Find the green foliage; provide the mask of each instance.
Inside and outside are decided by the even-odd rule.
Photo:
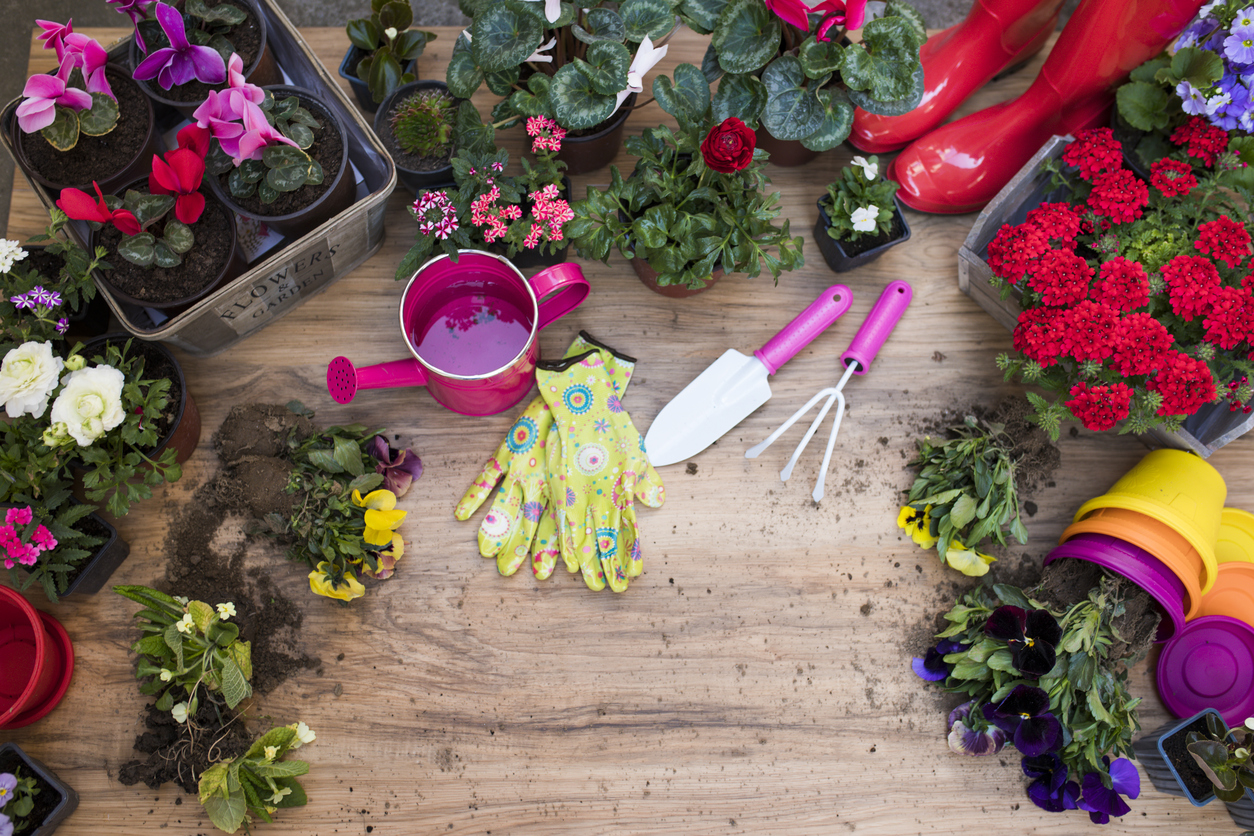
[[[1050,711],[1063,727],[1063,745],[1058,754],[1069,771],[1069,777],[1079,783],[1087,773],[1109,774],[1102,757],[1131,756],[1132,736],[1141,728],[1135,712],[1141,699],[1132,697],[1127,686],[1128,669],[1141,659],[1115,656],[1111,652],[1126,649],[1126,638],[1118,633],[1114,623],[1124,614],[1126,598],[1140,590],[1117,576],[1105,576],[1083,601],[1072,604],[1063,612],[1051,610],[1062,628],[1055,667],[1037,680],[1025,678],[1010,666],[1001,664],[999,653],[1005,650],[1005,643],[984,635],[984,624],[993,611],[1004,604],[1029,609],[1051,609],[1033,597],[1034,592],[1004,585],[982,586],[960,597],[957,603],[944,617],[949,626],[936,636],[966,644],[966,649],[943,657],[953,668],[942,686],[946,691],[962,694],[972,700],[967,725],[982,733],[989,725],[981,709],[984,704],[1001,702],[1016,686],[1025,684],[1046,690],[1050,700]]]
[[[314,142],[314,131],[319,130],[322,126],[307,109],[302,107],[299,99],[293,95],[278,100],[267,90],[264,100],[260,106],[266,114],[269,124],[295,143],[302,150],[308,149]]]
[[[843,169],[838,180],[828,185],[827,194],[821,201],[830,221],[826,233],[833,239],[853,242],[865,235],[873,238],[890,234],[895,210],[894,196],[898,188],[897,183],[883,176],[876,155],[865,160],[866,165],[852,164]],[[874,229],[862,231],[855,229],[852,215],[857,210],[873,206],[877,209]],[[875,174],[867,176],[872,169]]]
[[[33,517],[25,532],[19,531],[23,542],[29,542],[31,534],[38,525],[44,526],[58,543],[55,548],[42,552],[33,566],[21,567],[25,574],[24,579],[17,565],[9,569],[10,580],[15,588],[23,591],[38,583],[49,600],[55,603],[79,568],[105,542],[104,538],[85,532],[83,520],[93,512],[95,506],[82,504],[73,499],[69,483],[65,479],[45,473],[38,485],[38,497],[30,490],[8,491],[4,504],[31,507]],[[30,457],[31,452],[11,449],[0,449],[0,467],[8,468],[11,462],[19,463],[23,453]]]
[[[0,805],[0,813],[7,817],[13,825],[12,832],[16,834],[21,834],[28,831],[31,826],[41,824],[27,819],[34,810],[34,799],[41,791],[33,775],[24,775],[22,770],[19,766],[11,773],[16,780],[16,785],[11,792],[9,799],[6,804]]]
[[[442,90],[419,90],[398,103],[391,115],[391,127],[398,144],[408,153],[423,156],[435,156],[444,154],[451,146],[457,112],[457,102]]]
[[[257,740],[245,753],[230,760],[215,763],[200,775],[198,790],[199,800],[215,827],[227,833],[236,833],[242,825],[247,830],[254,817],[270,824],[276,810],[304,806],[308,798],[296,777],[308,773],[309,765],[306,761],[284,759],[287,754],[301,745],[296,725],[274,727]]]
[[[158,695],[157,710],[171,711],[180,724],[194,717],[200,705],[202,685],[207,698],[233,709],[252,694],[250,682],[252,675],[251,644],[239,639],[239,627],[229,620],[235,613],[233,603],[221,603],[214,607],[200,601],[176,598],[145,586],[113,586],[114,591],[144,607],[134,615],[142,637],[131,645],[131,650],[138,655],[136,678],[141,681],[140,692],[152,696]]]
[[[119,112],[116,100],[102,93],[91,93],[92,107],[78,111],[58,105],[55,109],[54,122],[39,131],[45,140],[57,150],[63,152],[73,149],[77,144],[80,135],[101,136],[108,134],[116,127]],[[76,69],[71,74],[70,85],[81,89],[85,86],[80,70]]]
[[[1209,713],[1205,716],[1207,732],[1191,731],[1186,738],[1186,748],[1214,787],[1216,796],[1221,800],[1229,803],[1240,801],[1254,784],[1254,718],[1250,718],[1242,725],[1230,730],[1221,717],[1214,713]]]
[[[28,257],[14,262],[8,273],[0,273],[0,357],[16,346],[28,341],[60,343],[64,339],[56,329],[59,319],[79,312],[95,297],[96,287],[91,274],[103,261],[104,251],[100,250],[94,257],[67,237],[59,234],[69,220],[63,211],[54,207],[51,211],[51,219],[45,233],[29,238],[32,244],[43,245],[44,251],[58,258],[61,264],[52,271],[42,272],[33,266],[33,259]],[[60,306],[38,305],[34,308],[16,309],[12,297],[26,295],[37,286],[58,293],[63,301]],[[26,247],[34,252],[37,247]]]
[[[414,80],[414,73],[404,71],[404,65],[414,60],[424,52],[426,44],[437,37],[435,33],[409,29],[413,22],[413,15],[409,4],[400,0],[372,0],[372,13],[370,17],[350,20],[345,28],[352,45],[367,53],[359,61],[354,71],[358,78],[368,84],[373,102],[380,103],[399,86]]]

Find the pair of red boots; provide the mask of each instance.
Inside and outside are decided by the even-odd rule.
[[[1023,63],[1044,46],[1056,23],[1063,0],[977,0],[964,21],[930,38],[921,50],[926,92],[918,108],[902,116],[884,117],[857,111],[849,142],[864,152],[883,153],[905,148],[889,167],[887,175],[901,184],[897,195],[907,206],[930,213],[967,213],[983,208],[1053,133],[1061,135],[1106,124],[1116,88],[1139,65],[1158,54],[1185,27],[1202,5],[1202,0],[1083,0],[1067,22],[1035,81],[1023,95],[941,126],[946,117],[976,90],[1007,69]]]

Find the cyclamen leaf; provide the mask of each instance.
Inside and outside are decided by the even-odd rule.
[[[588,71],[580,63],[566,64],[558,70],[551,83],[549,100],[553,107],[554,116],[559,123],[575,130],[591,128],[610,117],[616,97],[598,92]]]
[[[720,64],[726,72],[743,73],[755,72],[767,64],[779,51],[781,42],[781,28],[779,19],[759,0],[734,0],[726,6],[713,30],[711,44],[717,50]]]
[[[623,0],[619,6],[619,14],[626,30],[625,40],[632,43],[640,43],[646,35],[653,41],[660,39],[676,26],[675,14],[671,3],[666,0]]]
[[[71,150],[77,143],[80,132],[80,121],[77,113],[69,108],[56,106],[53,123],[41,129],[40,134],[56,149],[63,152]]]
[[[572,33],[577,40],[589,44],[604,40],[621,43],[626,39],[627,29],[618,13],[610,9],[604,8],[591,8],[586,15],[587,29],[575,23],[571,28]]]
[[[473,20],[470,28],[472,37],[471,50],[475,63],[483,72],[496,72],[522,63],[542,44],[545,27],[533,13],[524,8],[517,8],[509,1],[493,5]]]
[[[190,227],[175,219],[168,219],[163,232],[163,242],[173,252],[181,254],[190,251],[194,245],[195,239]]]
[[[149,267],[154,263],[155,255],[155,238],[151,233],[143,232],[134,236],[124,237],[118,244],[117,253],[126,260],[141,267]]]
[[[171,269],[177,267],[182,263],[182,259],[180,255],[174,252],[162,241],[158,241],[154,244],[153,251],[153,264],[164,269]]]
[[[767,90],[759,79],[751,75],[743,74],[729,74],[722,76],[712,101],[713,114],[715,122],[721,122],[731,117],[739,118],[752,128],[756,126],[767,101]]]
[[[92,93],[92,108],[77,113],[80,133],[90,136],[100,136],[105,135],[112,131],[116,126],[119,114],[117,101],[102,93]]]

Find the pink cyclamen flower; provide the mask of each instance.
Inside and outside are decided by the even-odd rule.
[[[63,55],[63,41],[65,37],[73,32],[71,18],[63,25],[56,22],[36,19],[36,23],[43,31],[36,38],[43,42],[43,49],[55,49],[59,61]]]
[[[156,6],[156,17],[169,41],[171,46],[151,52],[135,69],[132,77],[138,80],[150,80],[154,78],[163,89],[167,90],[195,79],[207,84],[220,84],[227,79],[226,65],[220,54],[211,47],[194,45],[188,41],[182,15],[171,6],[158,2]]]
[[[36,132],[52,124],[55,119],[55,110],[57,106],[67,107],[77,111],[91,108],[93,102],[89,93],[75,88],[67,87],[65,80],[57,75],[36,74],[27,80],[23,93],[25,99],[15,111],[22,131],[28,134]]]
[[[79,33],[70,33],[64,39],[64,46],[60,52],[61,66],[58,75],[68,79],[70,71],[76,68],[81,70],[86,83],[85,88],[88,93],[101,93],[116,101],[116,97],[110,87],[105,70],[108,60],[107,51],[95,40]]]
[[[233,102],[225,91],[216,91],[210,90],[206,99],[193,113],[197,126],[208,131],[212,137],[218,139],[224,150],[229,154],[228,147],[238,149],[238,137],[243,134],[244,128],[241,123],[243,114],[241,110],[235,110],[232,106]]]
[[[147,47],[138,26],[139,21],[147,19],[147,13],[152,0],[104,0],[108,4],[112,6],[116,12],[127,15],[135,28],[135,38],[142,51],[147,53]]]
[[[226,97],[226,108],[242,115],[244,108],[244,103],[249,102],[256,105],[261,105],[265,99],[265,91],[259,87],[246,81],[243,71],[243,62],[238,53],[232,53],[228,63],[228,88],[221,93]]]
[[[285,136],[269,124],[264,111],[258,105],[248,102],[243,105],[243,121],[244,133],[238,138],[237,153],[231,153],[224,143],[223,149],[233,157],[237,166],[245,159],[260,160],[265,148],[278,144],[284,144],[298,148],[298,144]]]

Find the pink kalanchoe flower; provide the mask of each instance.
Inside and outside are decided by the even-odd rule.
[[[43,49],[55,49],[58,60],[62,59],[63,51],[63,43],[65,36],[73,33],[71,17],[64,25],[52,21],[36,20],[36,24],[43,30],[36,38],[43,42]]]
[[[57,75],[36,74],[27,80],[23,93],[25,99],[16,110],[20,128],[27,134],[36,132],[52,124],[55,119],[55,110],[57,106],[67,107],[77,111],[91,108],[93,102],[89,93],[75,88],[67,87],[65,79]]]
[[[108,60],[107,51],[95,40],[79,33],[70,33],[64,39],[64,46],[59,53],[62,63],[58,75],[68,78],[71,70],[76,68],[81,70],[86,83],[85,87],[88,93],[102,93],[116,101],[116,97],[110,87],[105,70]]]
[[[170,43],[169,47],[157,50],[148,55],[134,70],[133,77],[138,80],[150,80],[154,78],[163,89],[167,90],[195,79],[207,84],[219,84],[227,80],[226,66],[220,54],[211,47],[194,45],[188,41],[182,15],[171,6],[158,2],[156,6],[156,17]]]

